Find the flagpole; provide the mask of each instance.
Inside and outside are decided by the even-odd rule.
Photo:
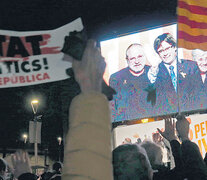
[[[177,38],[176,42],[177,52],[176,53],[177,57],[176,61],[177,59],[177,96],[178,102],[177,100],[178,104],[178,114],[181,115],[180,106],[179,90],[179,72],[178,65],[179,61],[178,57],[179,59],[178,54],[178,38],[179,40],[178,35],[178,22],[177,24],[177,29],[176,34]]]

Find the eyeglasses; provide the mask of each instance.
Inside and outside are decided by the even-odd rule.
[[[164,49],[159,50],[158,53],[161,54],[165,52],[169,52],[167,51],[171,50],[172,46],[170,46]]]
[[[142,55],[140,55],[137,57],[128,58],[128,61],[132,62],[130,61],[134,61],[139,60],[137,61],[143,60],[141,59],[145,56]]]
[[[196,61],[199,62],[207,62],[207,53],[205,53],[201,55],[197,55],[195,58]]]

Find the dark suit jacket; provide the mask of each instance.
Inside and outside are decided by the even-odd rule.
[[[199,70],[197,65],[194,61],[182,60],[181,61],[177,63],[178,68],[177,69],[177,78],[178,82],[177,89],[177,94],[172,83],[171,77],[168,71],[163,62],[161,62],[159,66],[159,70],[155,84],[155,86],[157,94],[157,99],[154,114],[156,115],[177,113],[179,107],[181,111],[189,111],[195,108],[196,104],[195,100],[195,96],[196,78],[197,80],[199,74],[198,73]],[[179,98],[179,103],[178,101]]]
[[[111,102],[112,106],[112,117],[113,121],[118,121],[129,120],[146,117],[152,116],[152,107],[151,102],[147,102],[147,98],[148,94],[147,89],[150,85],[150,82],[147,76],[147,71],[148,73],[149,67],[145,65],[145,70],[143,74],[138,77],[134,76],[129,72],[129,68],[128,67],[121,70],[111,75],[109,82],[110,86],[116,90],[117,94],[116,94]]]

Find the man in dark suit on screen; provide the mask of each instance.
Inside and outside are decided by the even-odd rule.
[[[138,118],[151,116],[152,111],[152,107],[151,102],[147,102],[148,94],[148,90],[150,86],[150,82],[147,76],[147,73],[150,67],[146,65],[146,57],[142,45],[138,44],[131,44],[126,51],[126,58],[128,66],[125,68],[111,75],[109,82],[110,86],[115,89],[117,93],[114,97],[111,103],[112,105],[112,115],[113,121],[119,121],[136,119]]]
[[[156,38],[154,42],[154,48],[157,54],[158,54],[162,61],[159,65],[159,71],[155,83],[156,93],[157,99],[155,111],[155,115],[162,114],[170,114],[178,112],[178,108],[179,106],[181,111],[189,111],[195,108],[195,103],[195,89],[194,89],[198,75],[198,68],[195,62],[187,60],[183,60],[177,59],[177,51],[176,42],[172,35],[168,33],[164,33]]]

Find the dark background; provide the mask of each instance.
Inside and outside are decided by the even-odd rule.
[[[97,39],[98,41],[112,38],[127,33],[131,33],[135,31],[152,27],[176,21],[176,12],[177,0],[88,0],[0,0],[0,29],[5,30],[25,31],[42,30],[47,30],[54,29],[66,24],[81,16],[88,35],[88,36]],[[14,149],[22,146],[23,142],[21,136],[23,132],[28,132],[29,122],[33,117],[30,101],[32,97],[39,97],[41,100],[38,113],[42,115],[42,143],[39,150],[48,149],[51,157],[57,160],[58,154],[58,147],[57,136],[62,136],[67,131],[68,123],[68,108],[72,98],[80,92],[79,87],[73,79],[38,85],[14,88],[4,88],[0,89],[0,150]],[[32,145],[26,145],[32,148]]]

